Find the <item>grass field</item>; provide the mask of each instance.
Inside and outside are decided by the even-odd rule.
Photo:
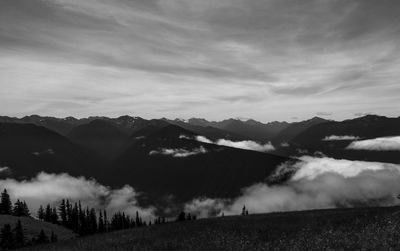
[[[59,240],[68,240],[74,238],[76,235],[72,231],[60,226],[49,223],[36,220],[32,218],[26,217],[19,217],[7,215],[0,215],[0,227],[2,227],[6,224],[10,224],[13,229],[18,219],[20,220],[25,233],[25,235],[28,240],[32,239],[32,237],[36,237],[43,228],[45,233],[49,238],[52,231],[56,234]]]
[[[189,222],[171,223],[143,228],[128,230],[96,235],[37,247],[37,250],[182,250],[400,250],[400,207],[389,207],[387,208],[370,208],[323,210],[266,214],[243,216],[224,217],[198,220]]]

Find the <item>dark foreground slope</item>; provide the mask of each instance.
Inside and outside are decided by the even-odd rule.
[[[20,220],[25,233],[25,237],[30,241],[33,237],[37,237],[41,230],[43,230],[47,236],[50,236],[53,231],[57,236],[59,240],[67,240],[75,238],[77,235],[70,230],[61,226],[37,220],[30,217],[19,217],[8,215],[0,215],[0,227],[2,227],[6,224],[10,224],[13,228],[18,220]]]
[[[246,216],[224,217],[177,223],[169,223],[165,225],[157,225],[149,227],[115,232],[77,239],[52,245],[37,247],[37,250],[400,250],[400,207],[382,208],[342,209],[279,213]]]

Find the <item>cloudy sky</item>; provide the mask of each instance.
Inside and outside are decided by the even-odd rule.
[[[92,115],[116,116],[126,114],[149,118],[166,117],[222,119],[230,117],[251,117],[262,121],[302,119],[317,115],[334,119],[343,119],[366,113],[399,116],[400,90],[400,2],[396,0],[305,0],[299,1],[277,0],[48,0],[0,0],[0,114],[16,116],[31,114],[80,117]]]

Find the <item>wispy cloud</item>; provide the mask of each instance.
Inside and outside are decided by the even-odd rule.
[[[207,138],[203,136],[196,136],[195,139],[200,142],[225,146],[242,149],[255,151],[262,152],[267,152],[275,150],[274,146],[271,143],[261,144],[254,141],[249,140],[241,141],[234,141],[223,139],[219,139],[215,141],[212,141]]]
[[[145,208],[139,206],[136,198],[139,194],[135,189],[128,185],[118,189],[112,189],[93,180],[86,179],[82,177],[73,177],[67,174],[50,174],[42,172],[32,179],[20,181],[13,179],[6,179],[0,180],[0,189],[6,188],[13,199],[21,199],[27,201],[32,210],[36,210],[40,205],[58,203],[62,198],[67,198],[73,201],[80,200],[83,204],[100,209],[105,209],[111,212],[122,210],[131,215],[139,211],[145,219],[149,219],[153,217],[155,208],[151,207]]]
[[[177,158],[183,158],[188,157],[194,155],[203,154],[207,153],[207,150],[202,146],[198,147],[200,148],[195,148],[191,150],[183,149],[184,148],[176,149],[163,148],[159,150],[153,150],[149,152],[149,155],[164,155],[171,156]]]
[[[240,213],[244,204],[250,213],[261,213],[279,211],[285,211],[342,207],[350,207],[364,205],[376,205],[385,206],[398,204],[397,196],[400,192],[400,165],[376,162],[341,160],[326,157],[320,158],[304,156],[296,163],[286,163],[280,166],[271,178],[275,178],[289,173],[293,176],[283,184],[270,186],[264,183],[259,183],[243,189],[241,196],[231,200],[214,198],[197,198],[186,205],[187,210],[202,216],[208,216],[215,213],[236,214]]]
[[[353,140],[357,140],[361,139],[357,136],[347,135],[330,135],[332,136],[327,136],[322,139],[322,141],[343,141]]]
[[[391,137],[383,137],[379,138],[371,139],[356,141],[352,142],[347,148],[347,149],[358,150],[381,151],[400,151],[400,136],[395,136]]]
[[[219,1],[173,0],[164,1],[60,0],[1,0],[0,5],[0,78],[2,104],[0,113],[14,115],[37,113],[64,116],[70,115],[85,116],[99,113],[111,116],[138,111],[146,117],[188,117],[194,114],[213,119],[240,116],[261,119],[281,120],[296,116],[302,118],[309,117],[321,111],[333,112],[332,117],[344,118],[360,111],[378,112],[393,115],[399,89],[396,81],[400,76],[400,66],[398,42],[400,36],[398,20],[400,5],[397,1],[321,1],[305,0],[300,3],[286,0],[223,0]],[[312,99],[303,98],[312,95]]]

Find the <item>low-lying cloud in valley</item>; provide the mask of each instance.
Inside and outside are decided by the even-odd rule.
[[[355,140],[359,140],[360,138],[356,136],[348,135],[339,136],[337,135],[332,135],[331,136],[327,136],[321,140],[324,141],[338,141]]]
[[[196,140],[200,142],[211,144],[215,144],[217,145],[230,147],[242,149],[255,151],[262,152],[267,152],[275,150],[274,146],[271,143],[261,144],[254,141],[249,140],[241,141],[233,141],[225,139],[219,139],[215,141],[211,141],[211,140],[203,136],[196,136],[195,139]]]
[[[195,213],[203,217],[224,212],[225,215],[239,214],[244,206],[252,213],[264,213],[268,212],[301,210],[361,206],[372,205],[386,206],[398,204],[397,196],[400,192],[400,165],[376,162],[341,160],[326,157],[320,158],[305,156],[294,163],[285,163],[279,167],[273,177],[278,177],[291,173],[291,178],[281,185],[269,185],[265,183],[258,183],[243,189],[240,197],[231,200],[215,198],[198,198],[186,204],[185,209],[190,212]]]
[[[158,150],[153,150],[149,152],[149,155],[164,155],[171,156],[177,158],[181,158],[188,157],[194,155],[202,154],[207,153],[207,150],[202,146],[198,147],[200,148],[195,148],[191,150],[187,150],[182,148],[180,149],[171,149],[165,148]]]
[[[18,181],[14,179],[6,179],[0,180],[0,189],[7,189],[13,200],[20,199],[26,201],[33,212],[41,205],[58,203],[62,198],[67,198],[74,202],[80,200],[82,204],[99,209],[105,209],[111,213],[118,211],[122,211],[133,216],[138,211],[145,220],[153,218],[155,209],[153,207],[143,208],[138,205],[137,196],[139,195],[132,186],[126,185],[120,189],[112,189],[99,183],[95,180],[87,179],[83,177],[73,177],[67,174],[50,174],[42,172],[35,177],[29,180]]]
[[[383,137],[372,139],[363,140],[357,141],[352,142],[347,148],[347,149],[358,150],[381,151],[400,151],[400,136],[395,136],[391,137]]]
[[[0,167],[0,173],[6,172],[10,171],[9,167]]]

